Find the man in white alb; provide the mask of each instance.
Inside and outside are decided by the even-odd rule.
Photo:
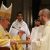
[[[19,12],[18,11],[17,15],[16,19],[17,18],[12,24],[10,28],[9,33],[11,33],[12,36],[16,36],[18,32],[20,29],[20,28],[24,28],[25,29],[25,33],[27,33],[23,35],[22,40],[26,40],[27,39],[25,38],[30,36],[30,32],[28,27],[25,21],[23,21],[23,16],[21,12]]]
[[[39,11],[40,20],[44,25],[43,29],[41,33],[41,37],[39,38],[37,42],[35,42],[33,43],[37,45],[35,46],[36,50],[50,50],[50,10],[48,9],[43,9]],[[33,49],[32,48],[32,50],[33,50]]]

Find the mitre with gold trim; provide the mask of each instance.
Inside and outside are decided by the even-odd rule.
[[[11,4],[8,8],[2,3],[4,2],[2,2],[0,10],[0,16],[8,18],[11,18],[12,6],[12,2]]]

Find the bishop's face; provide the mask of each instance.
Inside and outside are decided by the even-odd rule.
[[[8,19],[6,19],[6,18],[2,20],[2,24],[4,28],[4,29],[8,29],[10,23]]]

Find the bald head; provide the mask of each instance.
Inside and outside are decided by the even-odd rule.
[[[48,9],[43,9],[39,11],[39,16],[43,16],[44,15],[45,16],[46,15],[49,20],[50,18],[50,10]]]
[[[43,9],[39,11],[40,20],[43,25],[44,23],[45,25],[46,21],[50,20],[50,10],[48,9]]]

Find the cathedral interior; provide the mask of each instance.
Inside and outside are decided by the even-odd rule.
[[[12,23],[16,18],[16,16],[17,12],[21,11],[23,13],[24,19],[24,20],[28,25],[31,31],[32,26],[33,28],[34,26],[34,22],[33,21],[38,18],[38,14],[39,10],[43,8],[47,8],[50,9],[50,0],[4,0],[0,0],[0,7],[2,2],[3,1],[4,5],[7,7],[9,7],[12,2],[13,7],[12,5],[12,11],[10,23],[11,23],[10,26]]]
[[[38,12],[39,13],[39,10],[43,9],[44,8],[50,9],[50,0],[0,0],[0,11],[3,10],[4,14],[6,11],[11,14],[6,14],[7,15],[6,17],[10,15],[11,16],[10,23],[9,27],[7,31],[9,31],[10,28],[12,24],[16,20],[16,17],[18,12],[22,12],[23,13],[23,17],[25,18],[23,19],[26,23],[28,25],[29,28],[28,29],[29,29],[28,32],[27,32],[27,30],[26,30],[27,28],[25,29],[25,31],[23,31],[24,29],[22,30],[23,32],[22,32],[22,34],[25,33],[25,32],[28,33],[28,32],[30,33],[29,35],[31,35],[31,33],[30,33],[32,29],[35,26],[35,22],[33,22],[39,18]],[[26,42],[28,42],[27,40],[29,40],[32,41],[30,40],[31,39],[30,36],[29,37],[26,36],[27,34],[26,33],[24,38],[25,38],[25,41],[24,40],[23,41],[21,40],[22,38],[21,37],[22,36],[18,31],[17,33],[19,33],[19,34],[18,34],[20,37],[19,37],[19,41],[21,40],[22,42],[18,44],[18,43],[14,43],[19,45],[19,44],[24,44],[22,43],[24,41],[25,42],[26,41]],[[19,31],[19,30],[21,31],[20,28],[22,28],[23,27],[24,28],[23,26],[22,27],[16,27],[20,29],[16,29],[16,28],[14,29],[14,27],[12,26],[13,29],[16,30],[14,32],[18,30]],[[27,43],[25,43],[26,44],[26,50],[30,50],[28,49],[28,44],[30,44],[31,42],[27,44]],[[8,37],[8,39],[10,39],[10,41],[9,41],[10,43],[9,44],[12,43],[10,42],[11,41],[11,37]],[[3,31],[4,33],[8,33],[5,30],[7,29],[4,29],[4,31]],[[38,33],[40,32],[40,33],[42,32],[43,33],[42,31],[44,31],[45,32],[43,29],[41,32],[40,31]],[[0,16],[1,14],[4,15],[5,15],[0,12]],[[40,39],[37,39],[37,41],[39,40],[41,42]],[[6,11],[4,12],[4,9],[6,9]],[[41,45],[41,43],[38,43],[37,45],[40,44]],[[12,38],[13,40],[12,41],[14,40],[16,42],[14,39],[16,38],[13,39],[13,37]],[[43,38],[43,34],[41,34]],[[0,37],[2,42],[2,38]],[[47,37],[49,36],[50,37],[49,35],[50,35],[50,33]],[[2,22],[0,22],[2,24],[3,21]],[[3,37],[3,34],[2,34],[2,37]],[[18,39],[18,36],[17,36],[17,39]],[[8,48],[8,50],[11,48]],[[47,50],[47,49],[44,49],[44,50]],[[3,26],[4,28],[6,27]],[[49,40],[47,42],[50,41],[50,40]],[[13,33],[12,34],[14,36]],[[45,42],[43,44],[45,44]],[[4,34],[7,35],[7,34]],[[41,46],[39,47],[40,48]],[[11,9],[11,8],[13,8]],[[8,11],[7,10],[8,9]],[[48,16],[50,16],[48,15]],[[30,32],[29,31],[30,30]],[[11,33],[9,32],[9,33]],[[16,34],[16,35],[18,35]],[[40,38],[42,38],[40,37]],[[3,39],[4,40],[4,38]],[[42,39],[42,40],[44,40]],[[0,43],[0,44],[2,44]],[[17,48],[17,47],[15,49]],[[18,48],[18,49],[20,49]],[[24,49],[22,48],[24,50]],[[50,12],[50,11],[49,12]],[[19,16],[18,16],[19,17]],[[0,20],[1,21],[1,20]],[[8,23],[8,22],[7,23]],[[20,23],[21,24],[21,23]],[[3,24],[4,25],[4,24]],[[17,25],[16,26],[17,26]],[[20,25],[19,25],[20,26]],[[25,25],[26,26],[26,25]],[[50,26],[50,25],[49,26]],[[1,30],[1,29],[0,29]],[[40,30],[40,29],[39,29]],[[13,30],[12,31],[13,31]],[[1,31],[0,31],[1,32]],[[5,31],[5,32],[4,31]],[[36,31],[35,31],[36,32]],[[48,33],[48,32],[47,32]],[[15,34],[15,33],[14,34]],[[9,35],[9,34],[8,34]],[[11,34],[10,35],[11,35]],[[20,35],[21,35],[21,36]],[[6,36],[5,36],[6,37]],[[32,36],[33,37],[33,36]],[[39,37],[39,36],[38,36]],[[50,38],[49,39],[50,39]],[[8,41],[8,40],[7,41]],[[49,44],[49,43],[48,43]],[[2,45],[1,45],[2,46]],[[22,46],[22,45],[21,45]],[[4,48],[4,47],[3,47]],[[47,47],[46,47],[47,48]],[[1,50],[1,49],[0,49]],[[7,49],[6,50],[7,50]],[[50,50],[50,49],[49,50]]]

